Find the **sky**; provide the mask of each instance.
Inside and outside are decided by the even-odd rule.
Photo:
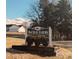
[[[31,4],[35,2],[35,0],[6,0],[6,14],[7,18],[14,18],[23,17],[23,16],[26,11],[30,11],[30,8]]]
[[[30,12],[32,10],[30,9],[32,4],[33,4],[38,0],[6,0],[6,14],[7,18],[9,18],[13,19],[25,16],[25,12],[27,11]],[[71,0],[70,1],[71,3]]]

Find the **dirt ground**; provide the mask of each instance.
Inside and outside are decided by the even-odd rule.
[[[47,56],[43,57],[35,54],[34,56],[34,54],[26,53],[20,53],[22,54],[18,53],[14,53],[6,51],[6,59],[72,59],[72,48],[67,48],[55,47],[56,48],[55,52],[56,50],[56,56]],[[26,42],[25,41],[24,39],[17,38],[7,37],[6,42],[6,48],[11,48],[13,44],[14,45],[22,45]]]

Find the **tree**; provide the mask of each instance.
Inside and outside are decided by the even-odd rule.
[[[67,35],[72,33],[72,14],[70,4],[69,5],[68,0],[60,0],[58,4],[57,3],[57,8],[60,9],[56,12],[59,13],[57,15],[59,19],[59,23],[57,27],[58,27],[58,30],[61,34],[61,31],[64,35],[69,36]]]
[[[58,12],[58,9],[54,4],[50,3],[51,4],[47,4],[49,5],[44,8],[43,9],[43,15],[41,21],[40,20],[41,26],[47,27],[51,26],[53,31],[53,39],[56,40],[55,35],[56,37],[57,27],[57,26],[59,22],[58,18],[57,14],[58,16],[57,10]]]
[[[38,0],[36,3],[32,4],[30,9],[32,10],[29,12],[25,12],[28,14],[26,16],[30,18],[33,22],[33,26],[39,25],[39,22],[41,18],[42,12],[42,7],[41,9],[40,4]]]
[[[43,7],[42,6],[40,2],[35,5],[32,5],[32,10],[31,8],[32,12],[28,13],[28,15],[32,20],[34,22],[34,26],[39,25],[44,27],[48,27],[51,26],[53,31],[53,38],[55,35],[55,34],[57,31],[61,33],[63,32],[65,36],[66,35],[67,37],[68,33],[71,33],[72,31],[72,16],[71,9],[70,5],[67,0],[60,0],[58,4],[56,5],[52,4],[54,3],[49,3],[47,6]],[[55,39],[56,38],[54,38],[54,39]]]
[[[61,33],[63,33],[63,35],[67,36],[69,36],[67,35],[72,33],[72,14],[70,5],[67,0],[60,0],[58,4],[56,5],[51,4],[51,3],[47,6],[44,8],[43,7],[43,12],[42,10],[43,13],[42,17],[41,22],[40,22],[42,26],[47,26],[45,27],[51,26],[53,30],[53,35],[55,35],[55,32],[58,31]],[[54,37],[54,39],[55,39],[55,38]]]

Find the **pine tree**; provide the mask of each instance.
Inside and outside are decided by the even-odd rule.
[[[61,31],[64,35],[69,36],[67,35],[72,33],[72,14],[70,4],[69,5],[68,0],[60,0],[58,4],[57,3],[57,8],[60,9],[56,12],[59,13],[57,15],[59,19],[58,29],[60,33]]]

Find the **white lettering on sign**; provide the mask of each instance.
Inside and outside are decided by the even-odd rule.
[[[44,35],[48,35],[49,32],[47,31],[28,31],[28,34],[37,34]]]

